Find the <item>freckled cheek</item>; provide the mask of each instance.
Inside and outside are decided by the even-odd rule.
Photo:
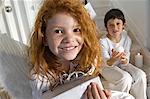
[[[53,45],[55,48],[59,48],[58,47],[61,43],[62,42],[58,39],[55,39],[54,43],[53,41]]]
[[[81,40],[82,46],[84,42],[84,39]]]
[[[57,42],[52,42],[50,43],[49,44],[49,48],[52,53],[56,55],[59,51],[58,47],[59,49],[58,45],[59,46]]]
[[[78,42],[81,44],[85,43],[84,42],[84,38],[81,37],[81,36],[78,38]]]
[[[58,46],[59,42],[59,40],[57,38],[49,37],[47,41],[49,47],[54,49]]]

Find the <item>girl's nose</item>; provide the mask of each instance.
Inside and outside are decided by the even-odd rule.
[[[74,36],[72,32],[71,34],[71,30],[69,33],[69,31],[65,34],[63,42],[64,41],[65,43],[69,43],[74,41]]]

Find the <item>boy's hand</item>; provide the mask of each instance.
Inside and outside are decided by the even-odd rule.
[[[87,87],[87,88],[83,96],[83,99],[110,99],[111,97],[111,91],[105,90],[103,90],[98,86],[99,85],[93,82]]]
[[[112,66],[116,61],[121,60],[122,56],[126,54],[123,52],[118,52],[113,49],[112,50],[112,56],[108,61],[107,59],[107,64],[110,66]]]
[[[113,49],[112,50],[112,57],[110,57],[116,60],[116,61],[120,59],[121,59],[122,56],[126,54],[123,52],[118,52]]]
[[[127,64],[128,60],[124,54],[121,58],[120,62],[123,64]]]

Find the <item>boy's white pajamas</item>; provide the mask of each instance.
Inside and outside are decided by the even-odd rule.
[[[146,87],[147,83],[146,78],[146,74],[140,69],[136,67],[129,63],[129,60],[128,63],[125,65],[121,64],[118,62],[114,63],[113,66],[108,66],[107,64],[103,67],[102,71],[102,75],[106,80],[114,85],[115,86],[110,86],[110,89],[120,91],[126,92],[132,94],[135,98],[136,99],[147,99],[146,96]],[[115,48],[116,45],[119,45],[123,47],[126,54],[128,61],[130,58],[130,54],[131,40],[125,31],[124,30],[121,34],[122,37],[121,38],[120,42],[116,43],[113,43],[109,38],[105,37],[100,40],[101,46],[102,44],[102,49],[103,57],[106,64],[107,59],[109,59],[110,58],[112,53],[112,49]]]

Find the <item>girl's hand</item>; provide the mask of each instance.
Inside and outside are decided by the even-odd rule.
[[[87,88],[84,94],[83,95],[83,99],[110,99],[111,97],[111,92],[107,90],[103,90],[98,86],[99,85],[93,82],[87,87]]]

